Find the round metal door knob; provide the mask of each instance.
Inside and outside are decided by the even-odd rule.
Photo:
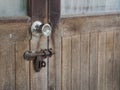
[[[44,35],[46,36],[50,36],[52,32],[52,26],[51,28],[50,24],[46,23],[48,24],[45,24],[43,25],[41,30]]]
[[[39,21],[35,21],[32,25],[31,28],[31,32],[39,32],[37,31],[43,24],[43,23]]]
[[[39,21],[36,21],[32,24],[31,29],[32,34],[34,31],[37,35],[37,33],[41,33],[46,36],[50,36],[52,32],[52,28],[50,24],[46,23],[48,24],[43,24],[43,23]]]

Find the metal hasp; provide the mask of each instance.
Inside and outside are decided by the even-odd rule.
[[[45,59],[52,56],[54,53],[52,49],[43,49],[45,50],[41,50],[37,52],[32,53],[34,52],[30,51],[26,51],[24,54],[24,59],[28,60],[29,61],[33,60],[34,68],[36,72],[39,72],[42,68],[46,66],[46,62],[43,60]]]

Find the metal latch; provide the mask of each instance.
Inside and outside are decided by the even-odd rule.
[[[42,68],[46,66],[46,62],[44,60],[49,57],[51,57],[54,53],[52,49],[43,49],[45,50],[36,51],[38,52],[26,51],[24,54],[24,59],[25,59],[29,61],[33,60],[34,68],[36,72],[39,72]]]
[[[39,51],[26,51],[24,54],[24,59],[29,60],[27,61],[33,60],[34,68],[36,72],[39,72],[42,68],[46,66],[46,62],[44,60],[47,58],[51,57],[54,53],[52,49],[43,49]],[[33,23],[31,27],[31,32],[34,39],[34,35],[36,39],[37,38],[37,39],[40,38],[39,36],[42,34],[48,37],[49,36],[50,36],[52,32],[52,28],[50,24],[48,23],[44,24],[40,21],[37,21],[33,22]],[[38,37],[36,37],[37,35]]]

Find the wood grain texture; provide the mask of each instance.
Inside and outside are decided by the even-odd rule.
[[[29,90],[29,72],[26,71],[29,71],[29,64],[27,63],[23,60],[23,56],[24,50],[28,49],[27,45],[29,40],[28,32],[29,24],[30,23],[20,23],[22,22],[16,23],[6,23],[8,22],[0,23],[0,49],[0,68],[0,89],[3,90],[21,90],[19,89],[25,90]],[[26,44],[23,42],[26,41]],[[18,43],[20,44],[17,44]],[[19,47],[21,48],[18,48]]]
[[[60,12],[61,8],[61,0],[49,0],[49,12],[50,22],[52,23],[53,27],[56,27],[56,24],[57,26],[60,20],[60,14],[61,10]]]
[[[30,7],[29,13],[32,18],[32,21],[34,21],[38,20],[43,21],[47,16],[47,0],[31,0],[29,7]]]
[[[20,41],[16,42],[16,48],[15,46],[16,50],[16,63],[15,64],[16,68],[15,66],[16,73],[16,77],[15,75],[16,81],[16,90],[30,90],[29,86],[30,88],[29,83],[29,62],[24,59],[23,56],[24,52],[28,50],[29,50],[29,40],[23,40],[25,41]]]
[[[112,31],[119,31],[120,29],[120,21],[119,23],[120,19],[120,15],[118,14],[114,14],[116,15],[105,15],[101,16],[103,15],[100,16],[82,17],[66,18],[62,18],[59,25],[59,29],[62,30],[62,36],[63,36],[67,37],[65,36],[80,35],[78,34],[83,33],[87,32],[85,33],[94,32],[102,32],[107,31],[105,32]]]
[[[62,90],[72,90],[72,84],[71,81],[72,77],[71,73],[72,75],[71,70],[71,37],[66,37],[68,38],[63,38],[62,41]]]
[[[31,60],[30,65],[30,71],[31,69],[30,74],[30,78],[31,78],[30,82],[31,86],[31,90],[47,90],[47,79],[48,81],[47,76],[47,65],[44,69],[43,67],[40,72],[35,72],[34,68],[33,67],[33,63]],[[47,37],[43,36],[39,37],[41,36],[34,36],[33,34],[31,41],[31,50],[34,51],[38,51],[42,49],[46,49],[47,47]],[[47,59],[45,59],[45,60],[47,64]]]
[[[72,53],[72,67],[71,65],[72,71],[72,89],[70,90],[82,90],[80,89],[81,81],[81,77],[80,79],[81,73],[81,67],[80,69],[81,64],[80,66],[81,61],[80,56],[81,58],[80,49],[80,35],[76,35],[78,36],[72,36],[72,45],[71,49]]]
[[[9,41],[5,39],[2,39],[4,40],[0,42],[0,89],[3,90],[15,90],[15,81],[16,83],[15,78],[15,44],[10,41]]]
[[[114,35],[114,56],[113,69],[113,90],[120,90],[120,84],[119,86],[120,80],[120,32],[115,32]]]
[[[99,41],[98,54],[98,90],[106,90],[106,32],[100,32],[99,35]]]
[[[24,61],[23,56],[24,51],[28,50],[28,30],[30,23],[20,23],[22,22],[16,23],[11,23],[5,22],[0,23],[0,79],[0,90],[30,90],[28,89],[35,90],[55,90],[53,89],[60,90],[115,90],[120,90],[120,84],[119,86],[120,78],[120,36],[119,27],[120,25],[119,20],[119,15],[112,16],[89,17],[77,19],[79,18],[73,18],[69,20],[67,19],[62,20],[60,25],[61,27],[54,32],[54,34],[51,38],[50,43],[50,47],[54,48],[56,54],[50,59],[49,68],[49,72],[47,69],[48,67],[44,68],[38,73],[34,72],[32,61],[30,65],[30,71],[29,68],[29,63]],[[39,37],[33,37],[31,41],[31,50],[38,50],[42,49],[47,48],[47,38],[43,36]],[[30,81],[29,78],[29,72],[30,74]],[[80,64],[79,62],[80,59]]]
[[[114,90],[113,87],[113,71],[114,73],[113,69],[114,55],[114,33],[113,32],[115,31],[110,31],[112,32],[107,32],[107,38],[106,45],[107,43],[106,50],[106,89],[104,90]]]
[[[56,60],[57,58],[55,59],[55,55],[54,55],[48,59],[48,90],[56,90]],[[55,45],[55,39],[54,39],[54,35],[49,36],[48,42],[49,44],[48,44],[48,48],[52,48],[54,51],[55,52],[55,49],[57,49],[57,48],[55,48],[54,44]],[[59,43],[59,42],[58,42]],[[56,53],[55,54],[56,54]]]
[[[55,80],[56,84],[56,87],[55,85],[56,90],[61,90],[62,86],[62,73],[61,75],[62,71],[61,73],[62,69],[62,60],[61,62],[62,58],[61,60],[62,56],[61,58],[62,52],[61,54],[62,50],[61,47],[62,49],[62,43],[61,32],[57,27],[56,29],[53,36],[55,37],[51,39],[55,40],[53,41],[54,43],[53,42],[54,46],[55,50],[54,48],[55,52],[55,56],[54,54],[55,58],[54,56],[55,62],[55,66],[56,70],[55,68],[56,72],[55,70],[56,74],[55,72],[56,78],[56,82]]]
[[[90,33],[90,48],[89,46],[90,50],[90,90],[98,90],[98,35],[100,34],[96,33]]]
[[[120,61],[119,63],[120,55],[120,44],[119,46],[120,39],[119,41],[120,36],[119,27],[120,25],[119,20],[120,22],[119,15],[106,15],[106,16],[86,17],[82,17],[70,18],[62,19],[60,24],[59,25],[59,33],[56,29],[55,34],[55,35],[60,35],[59,36],[55,44],[54,42],[55,46],[60,48],[60,43],[56,43],[62,38],[61,47],[63,48],[59,49],[56,50],[56,54],[57,53],[59,52],[59,54],[62,58],[62,71],[60,75],[62,74],[62,84],[62,88],[57,90],[67,90],[71,89],[84,90],[118,90],[120,89],[119,85],[120,79],[119,80],[120,74],[119,70],[120,66]],[[77,68],[77,63],[73,61],[78,61],[77,58],[80,57],[80,66],[80,70],[78,70],[79,66]],[[77,52],[78,47],[78,43],[80,43],[80,53],[78,57],[78,54],[79,50]],[[75,81],[80,80],[79,83],[74,83]],[[61,78],[57,78],[56,81],[61,79]],[[79,37],[80,35],[80,42],[78,41]],[[61,54],[60,55],[59,50],[61,50]],[[66,74],[68,73],[72,74],[70,75]],[[58,77],[58,74],[56,74],[56,77]],[[55,55],[55,59],[56,61],[56,57]],[[72,58],[72,62],[70,61]],[[56,36],[53,38],[58,37]],[[75,67],[74,64],[76,64],[76,65]],[[61,69],[56,69],[59,70]],[[69,78],[72,77],[71,79]],[[79,87],[77,86],[80,85]]]
[[[81,89],[82,90],[89,90],[89,83],[90,85],[89,81],[90,83],[89,78],[89,34],[88,33],[86,34],[82,34],[81,37],[81,52],[80,50],[81,56],[81,87],[80,85]]]
[[[48,80],[47,73],[48,75],[47,71],[48,73],[47,69],[47,65],[44,69],[43,67],[40,72],[36,73],[34,70],[33,66],[33,62],[31,60],[30,65],[30,71],[31,69],[30,73],[30,77],[31,81],[30,79],[31,90],[47,90],[48,86]],[[38,21],[38,20],[42,22],[43,23],[47,23],[48,20],[46,19],[48,19],[47,14],[48,16],[47,9],[47,0],[31,0],[31,11],[30,11],[31,13],[32,21]],[[32,33],[32,38],[31,36],[30,44],[31,48],[29,48],[33,51],[38,51],[42,49],[47,49],[47,45],[48,45],[47,41],[47,37],[46,37],[43,35],[36,33]],[[47,63],[47,59],[45,59],[46,65]]]

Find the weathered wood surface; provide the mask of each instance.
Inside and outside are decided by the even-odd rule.
[[[29,62],[24,60],[23,57],[24,52],[28,50],[29,48],[29,41],[27,40],[22,41],[16,42],[16,63],[15,64],[16,68],[15,66],[16,73],[16,77],[15,75],[16,81],[16,87],[15,85],[16,89],[17,90],[22,90],[20,89],[25,90],[29,90],[30,89],[29,86],[29,70],[30,72],[29,67]]]
[[[29,11],[28,13],[31,17],[33,22],[34,21],[38,20],[43,21],[47,16],[47,0],[29,0]]]
[[[119,90],[120,88],[120,84],[119,86],[120,80],[120,32],[115,32],[114,35],[114,55],[113,68],[113,89],[115,90]]]
[[[112,32],[107,32],[107,36],[106,39],[107,37],[106,46],[106,90],[114,90],[113,85],[113,70],[114,56],[114,31]]]
[[[50,60],[49,61],[51,65],[49,65],[49,86],[47,86],[51,89],[49,90],[61,90],[62,86],[61,88],[62,84],[61,82],[62,76],[61,72],[62,70],[61,66],[62,68],[62,64],[61,57],[62,59],[61,54],[62,54],[61,49],[62,49],[61,44],[62,42],[61,37],[61,33],[60,35],[61,31],[57,29],[58,30],[54,30],[56,31],[50,36],[49,45],[49,47],[52,47],[54,49],[55,53],[56,54],[52,57],[54,58],[49,58]]]
[[[89,49],[90,47],[89,51],[90,49],[89,53],[90,51],[90,57],[89,55],[90,59],[90,66],[89,71],[90,69],[89,73],[90,71],[90,90],[97,90],[98,84],[98,35],[100,34],[96,33],[90,33],[90,38],[89,36],[90,41],[89,44],[90,42],[89,46],[90,45]]]
[[[120,22],[119,24],[120,19],[119,15],[110,15],[108,16],[88,17],[74,18],[70,18],[62,19],[58,27],[59,27],[54,33],[54,38],[51,39],[55,42],[52,43],[55,49],[56,53],[54,57],[55,61],[56,72],[55,76],[56,80],[55,85],[56,83],[56,90],[118,90],[120,89],[119,82],[119,78],[120,72],[119,68],[120,66],[119,59],[120,59],[119,55],[120,49],[119,50],[120,44],[119,46],[120,39],[119,41],[120,33],[119,35],[120,26]],[[62,70],[61,71],[61,72],[58,71]],[[57,84],[61,83],[60,84],[60,85]]]
[[[48,81],[47,76],[47,65],[44,69],[43,67],[40,72],[35,72],[33,65],[33,61],[31,61],[30,64],[30,71],[31,69],[30,74],[30,80],[31,90],[47,90],[47,79]],[[30,45],[31,43],[30,47],[32,48],[29,48],[33,51],[38,51],[42,49],[46,49],[47,47],[47,37],[43,36],[42,37],[39,33],[36,37],[36,33],[35,36],[33,35],[31,40],[30,41]],[[45,60],[46,62],[47,64],[47,59]]]
[[[48,6],[49,10],[49,16],[48,14],[49,18],[50,21],[48,22],[51,22],[53,27],[57,27],[56,26],[59,22],[60,18],[61,6],[60,7],[61,3],[60,5],[61,1],[62,0],[49,0],[49,8]]]
[[[11,43],[8,41],[3,41],[5,42],[1,41],[0,46],[0,89],[3,90],[15,90],[15,44]],[[4,38],[3,40],[5,40]]]
[[[71,37],[67,37],[69,38],[63,38],[62,41],[63,46],[62,47],[62,90],[72,90],[72,83],[71,82],[72,78],[72,74],[71,70],[72,66],[71,59],[72,59],[71,52]]]
[[[53,56],[48,59],[48,90],[56,90],[56,66],[55,66],[57,63],[56,64],[57,56],[56,59],[54,54]],[[54,49],[56,47],[54,46],[53,46],[55,41],[54,36],[55,35],[51,35],[48,39],[48,48],[50,48]],[[54,51],[55,53],[55,50]],[[58,56],[58,58],[59,58],[59,57]]]
[[[83,33],[96,32],[101,32],[106,31],[104,32],[111,31],[119,31],[120,29],[120,21],[119,23],[120,19],[120,15],[119,14],[117,15],[108,15],[98,16],[82,17],[66,18],[62,18],[60,23],[59,26],[59,30],[61,30],[61,36],[65,36],[64,37],[76,35]]]
[[[120,22],[119,24],[120,19],[119,15],[112,15],[110,16],[88,17],[78,18],[66,19],[62,19],[59,27],[53,34],[49,39],[49,45],[55,50],[55,54],[50,60],[47,67],[42,69],[38,74],[33,69],[33,63],[26,62],[23,58],[23,53],[29,49],[29,44],[31,50],[39,50],[42,48],[48,48],[47,38],[43,36],[39,37],[32,37],[30,44],[29,42],[28,29],[30,24],[28,23],[0,23],[0,79],[0,90],[120,90],[120,84],[119,86],[120,78],[120,26]]]
[[[46,67],[41,69],[40,72],[35,72],[33,64],[33,61],[31,61],[30,64],[30,86],[31,90],[47,90],[48,88],[48,65],[46,65]],[[49,1],[45,0],[31,0],[31,9],[30,14],[31,12],[32,21],[37,21],[35,20],[39,21],[38,20],[42,22],[43,23],[47,23],[48,19],[47,14],[48,16],[47,3]],[[30,50],[35,51],[40,51],[42,49],[47,49],[48,44],[47,37],[45,36],[40,33],[32,33],[31,35],[30,46]],[[49,60],[45,59],[46,64],[48,63],[47,61]]]
[[[98,90],[106,90],[106,62],[105,64],[106,60],[106,32],[100,32],[99,35],[99,41],[98,54]]]
[[[80,68],[81,74],[81,87],[80,85],[81,90],[89,90],[89,34],[82,34],[81,37],[81,43],[80,41],[81,45],[80,43],[81,47],[81,51],[80,49],[81,55],[80,53],[81,57],[81,70]]]
[[[72,90],[76,90],[80,89],[81,85],[80,87],[81,80],[80,75],[81,77],[81,71],[80,73],[81,67],[81,51],[80,53],[81,47],[80,49],[81,44],[80,46],[81,40],[80,39],[80,35],[75,35],[77,36],[73,36],[72,39],[72,46],[71,47],[72,53],[71,57],[72,55],[72,62],[71,60],[72,64],[72,70],[71,68],[72,72],[71,70],[72,74],[71,72],[72,78],[71,77],[72,80]]]
[[[23,58],[23,53],[30,48],[28,46],[29,44],[29,38],[28,33],[29,23],[0,23],[0,90],[29,90],[29,62],[26,62]]]

